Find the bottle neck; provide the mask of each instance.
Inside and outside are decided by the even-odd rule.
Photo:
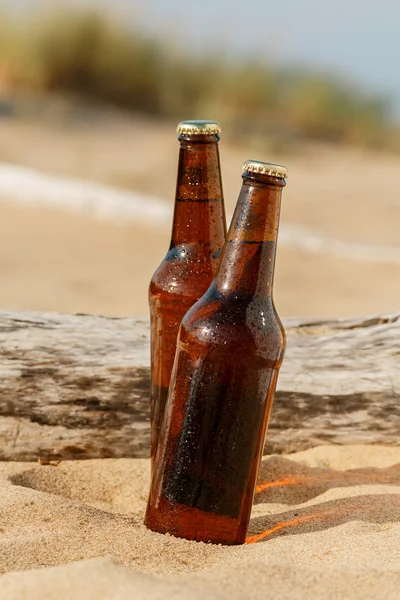
[[[215,283],[218,290],[224,294],[230,293],[271,296],[273,283],[281,197],[282,190],[285,184],[284,180],[260,174],[252,174],[245,176],[225,245]]]
[[[207,136],[181,136],[176,193],[171,242],[171,248],[187,244],[207,247],[207,251],[222,249],[225,239],[226,227],[218,144],[219,136],[215,135]]]

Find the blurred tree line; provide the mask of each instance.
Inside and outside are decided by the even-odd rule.
[[[133,29],[99,12],[69,9],[14,18],[7,14],[0,15],[0,88],[44,92],[72,93],[89,100],[101,100],[123,108],[160,118],[214,118],[219,120],[239,138],[250,136],[261,139],[270,137],[290,141],[306,139],[338,143],[350,143],[378,148],[397,146],[398,132],[390,121],[387,100],[371,96],[337,78],[296,70],[273,68],[261,62],[220,59],[215,53],[198,57],[172,50],[164,40],[148,39],[139,28]]]

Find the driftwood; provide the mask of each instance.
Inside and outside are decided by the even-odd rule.
[[[21,460],[148,456],[149,442],[149,328],[147,319],[133,318],[116,319],[96,316],[1,312],[0,318],[0,460]],[[289,320],[285,322],[288,337],[287,352],[281,372],[265,452],[286,452],[324,443],[398,443],[400,428],[400,314],[377,317],[329,321]]]

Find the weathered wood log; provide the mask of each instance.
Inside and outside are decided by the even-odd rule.
[[[20,460],[147,456],[149,444],[149,325],[145,318],[110,318],[98,316],[0,312],[0,460]],[[287,351],[281,372],[265,452],[286,452],[324,443],[398,443],[400,428],[400,314],[379,317],[325,321],[285,320],[288,338]]]

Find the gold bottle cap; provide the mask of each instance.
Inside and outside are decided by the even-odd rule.
[[[221,133],[221,128],[219,123],[215,121],[197,120],[188,120],[186,121],[181,121],[178,125],[176,131],[178,135],[215,135]]]
[[[244,164],[242,170],[243,172],[246,171],[268,175],[278,178],[284,179],[288,177],[288,169],[284,166],[272,163],[268,163],[260,161],[252,160],[247,160]]]

